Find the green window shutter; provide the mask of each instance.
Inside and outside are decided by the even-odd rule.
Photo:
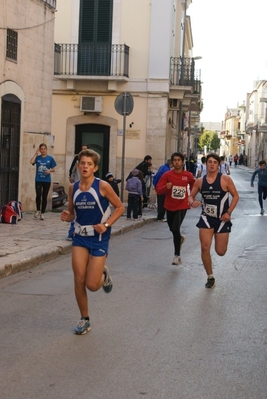
[[[112,17],[113,4],[113,0],[81,0],[80,7],[80,12],[79,43],[111,43]]]
[[[95,0],[83,0],[81,1],[80,12],[80,38],[79,42],[82,43],[89,43],[94,41],[94,35],[95,5]]]
[[[109,76],[110,72],[111,47],[112,29],[112,22],[113,0],[81,0],[80,5],[79,45],[78,54],[78,74],[93,75],[105,75]]]
[[[112,6],[111,8],[113,1],[111,0],[99,0],[98,9],[98,13],[97,34],[97,42],[100,43],[110,43],[111,41],[111,29],[112,17],[111,19],[112,13]]]

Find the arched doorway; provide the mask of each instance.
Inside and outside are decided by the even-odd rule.
[[[1,118],[0,144],[1,148],[0,155],[0,206],[2,206],[11,200],[18,200],[19,172],[20,135],[21,107],[21,102],[18,97],[12,94],[7,94],[2,97]]]

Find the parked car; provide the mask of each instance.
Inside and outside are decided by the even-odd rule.
[[[64,186],[63,186],[56,182],[53,182],[53,186],[52,201],[52,208],[54,209],[62,206],[66,203],[67,199],[67,194],[66,194]]]

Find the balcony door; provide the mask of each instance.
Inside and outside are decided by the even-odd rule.
[[[99,173],[95,174],[103,180],[108,171],[109,163],[109,154],[110,132],[110,127],[105,125],[91,124],[85,124],[76,126],[75,149],[76,155],[80,152],[82,145],[87,145],[89,149],[92,149],[98,153],[101,157],[98,172]]]
[[[79,39],[78,58],[78,75],[110,76],[111,53],[112,23],[113,0],[81,0],[80,3]]]

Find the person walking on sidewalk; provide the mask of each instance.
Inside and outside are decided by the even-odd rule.
[[[156,187],[156,192],[160,195],[165,194],[164,208],[167,210],[167,221],[169,228],[173,235],[174,251],[174,257],[172,263],[173,265],[177,265],[181,264],[181,258],[180,253],[181,247],[186,237],[180,234],[180,228],[187,211],[190,207],[188,201],[188,185],[192,189],[195,179],[192,173],[183,170],[184,156],[181,152],[176,152],[171,155],[171,161],[173,169],[163,174]]]
[[[260,207],[260,214],[264,216],[265,211],[263,207],[263,202],[267,197],[267,176],[266,161],[263,160],[259,162],[259,168],[255,170],[252,176],[251,181],[251,187],[254,187],[254,181],[257,174],[258,176],[258,199]]]
[[[207,173],[206,166],[206,157],[204,156],[202,157],[201,158],[201,163],[198,167],[196,178],[202,177]]]
[[[57,166],[56,162],[53,157],[47,154],[47,145],[44,143],[40,144],[38,149],[34,155],[31,159],[30,162],[33,166],[36,165],[35,187],[36,195],[36,211],[34,214],[34,219],[40,218],[40,220],[44,220],[44,214],[46,209],[47,203],[47,198],[48,194],[51,184],[51,173],[55,172],[55,167]]]
[[[222,256],[226,253],[232,224],[231,221],[231,215],[237,204],[239,197],[235,186],[231,178],[227,175],[222,175],[218,170],[220,163],[220,159],[218,155],[214,153],[207,154],[207,174],[202,178],[197,179],[189,197],[189,203],[191,207],[195,208],[202,204],[202,212],[197,226],[199,229],[199,235],[201,246],[201,256],[207,275],[207,279],[206,288],[211,288],[215,287],[215,279],[213,274],[210,250],[213,236],[215,240],[215,250],[218,255]],[[194,199],[199,191],[202,195],[202,202]],[[231,203],[229,205],[229,192],[232,197]]]
[[[70,183],[74,183],[76,181],[80,179],[79,174],[77,166],[78,162],[78,154],[76,154],[73,159],[72,163],[69,170],[69,179]],[[87,145],[82,145],[81,150],[86,150],[88,148]]]
[[[69,191],[69,201],[68,210],[63,210],[61,217],[62,221],[70,222],[75,219],[75,234],[73,238],[72,249],[72,266],[74,274],[74,282],[76,299],[80,311],[81,317],[74,331],[75,334],[81,335],[86,333],[91,330],[89,315],[87,293],[86,288],[91,291],[98,291],[102,286],[105,293],[110,293],[113,287],[113,283],[109,273],[109,270],[105,263],[108,253],[108,247],[111,231],[111,227],[116,220],[121,216],[124,211],[124,207],[119,198],[108,183],[95,177],[94,174],[97,171],[100,159],[99,154],[92,150],[87,149],[80,152],[78,156],[78,165],[80,172],[81,179],[70,186]],[[115,208],[111,215],[109,203]]]
[[[131,215],[133,214],[133,218],[136,222],[138,219],[138,215],[140,199],[143,200],[143,193],[141,180],[138,178],[139,170],[135,169],[131,172],[132,177],[128,179],[126,185],[126,189],[128,192],[128,197],[127,216],[127,220],[131,219]]]
[[[220,159],[219,172],[222,174],[230,175],[231,171],[230,173],[230,168],[227,162],[225,162],[225,158],[224,156],[220,156]]]
[[[157,220],[166,222],[165,215],[164,200],[165,202],[165,194],[159,195],[158,193],[157,196]],[[153,183],[155,190],[156,188],[156,186],[161,177],[165,172],[170,171],[171,165],[171,158],[168,158],[165,164],[161,165],[158,170],[156,174],[153,177]]]
[[[234,159],[235,169],[237,166],[239,157],[237,153],[234,157]]]
[[[220,158],[219,172],[223,175],[229,175],[231,174],[230,167],[226,161],[225,163],[225,156],[222,155]]]

